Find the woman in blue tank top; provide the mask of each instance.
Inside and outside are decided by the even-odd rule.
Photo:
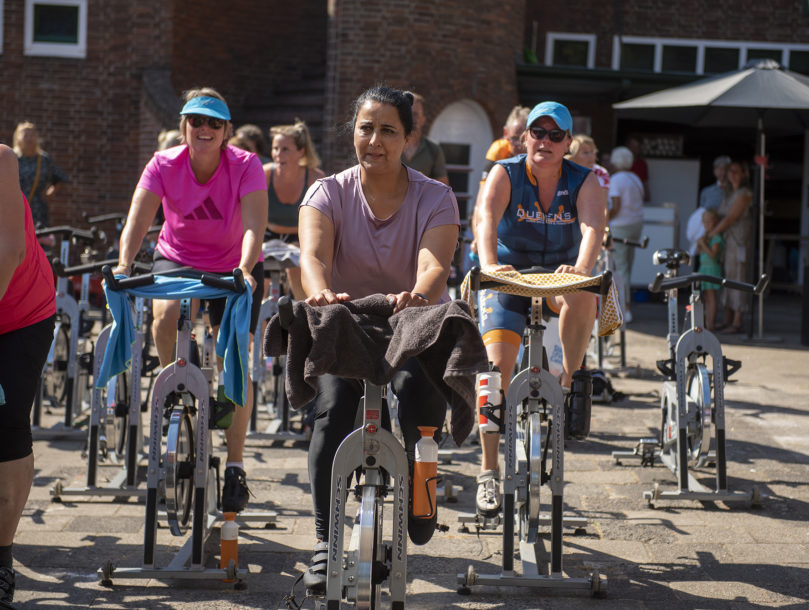
[[[489,173],[476,212],[475,237],[483,271],[508,270],[539,265],[560,272],[590,276],[600,249],[605,221],[604,197],[596,177],[590,170],[564,159],[571,142],[572,119],[567,107],[555,102],[543,102],[534,107],[528,117],[525,137],[526,153],[497,163]],[[515,364],[531,299],[487,290],[480,293],[481,328],[489,359],[503,372],[502,389],[506,392]],[[582,363],[596,313],[596,297],[592,294],[583,292],[547,299],[549,307],[559,313],[561,342],[563,349],[563,370],[560,381],[564,389],[570,386],[572,374]],[[483,457],[477,497],[478,513],[491,517],[499,511],[498,434],[481,434]]]

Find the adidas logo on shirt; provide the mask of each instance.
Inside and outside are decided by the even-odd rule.
[[[222,220],[223,218],[210,197],[207,197],[204,201],[191,212],[184,217],[185,220]]]

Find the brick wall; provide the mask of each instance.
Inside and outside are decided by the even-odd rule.
[[[489,115],[493,129],[497,134],[509,111],[517,101],[514,59],[522,47],[524,0],[480,0],[472,3],[467,0],[412,0],[378,0],[371,11],[364,0],[330,0],[328,52],[327,98],[324,128],[326,166],[338,171],[356,163],[350,136],[340,129],[350,118],[351,101],[366,88],[381,80],[394,87],[413,89],[426,97],[428,125],[448,103],[466,98],[479,102]]]
[[[165,63],[167,55],[161,41],[170,39],[171,19],[162,0],[145,0],[135,3],[125,0],[90,1],[88,13],[87,55],[85,59],[68,59],[49,57],[32,57],[23,55],[24,2],[4,2],[4,39],[0,65],[0,140],[10,145],[15,124],[22,120],[31,120],[37,125],[44,147],[72,180],[49,205],[54,224],[68,223],[81,225],[80,218],[83,211],[93,214],[127,208],[139,169],[137,165],[138,125],[140,91],[140,66]]]

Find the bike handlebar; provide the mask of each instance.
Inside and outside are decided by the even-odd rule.
[[[112,259],[88,263],[69,267],[65,267],[58,258],[54,258],[51,262],[54,274],[60,277],[68,277],[86,274],[101,271],[105,265],[109,265],[114,266],[118,263],[117,259]],[[149,272],[152,266],[139,262],[134,262],[132,265],[133,269],[140,272]]]
[[[723,287],[746,292],[751,292],[757,295],[761,294],[766,288],[769,283],[769,279],[767,274],[762,274],[755,285],[701,273],[693,273],[683,276],[679,276],[666,278],[661,271],[655,277],[654,281],[648,285],[650,291],[655,293],[685,287],[701,281],[705,281],[722,285]]]
[[[233,278],[230,278],[204,272],[188,267],[173,270],[163,273],[152,273],[119,279],[115,278],[109,265],[104,265],[101,270],[104,280],[112,291],[149,285],[153,284],[156,276],[177,276],[197,278],[204,284],[211,287],[232,291],[239,294],[246,290],[246,284],[241,269],[237,268],[232,271]]]
[[[647,248],[649,241],[649,236],[644,236],[639,242],[625,238],[616,237],[611,235],[609,237],[613,242],[625,244],[625,245],[641,249]]]
[[[65,238],[74,238],[83,240],[87,242],[94,242],[104,237],[103,234],[97,227],[93,227],[89,230],[77,228],[65,225],[60,226],[40,228],[35,231],[36,237],[42,237],[54,235],[59,235]]]
[[[612,272],[608,270],[599,275],[600,280],[599,284],[580,288],[579,290],[606,296],[612,282]],[[481,271],[480,267],[476,266],[470,269],[470,287],[472,291],[477,291],[499,285],[499,282],[492,280],[480,282],[480,275]],[[528,268],[516,270],[521,274],[552,274],[555,272],[542,267],[536,266]]]
[[[93,216],[91,216],[85,212],[82,215],[83,219],[90,224],[93,224],[111,221],[116,220],[114,221],[123,222],[127,217],[128,212],[121,212],[109,213]]]

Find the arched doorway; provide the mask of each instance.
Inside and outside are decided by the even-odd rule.
[[[484,165],[486,153],[493,139],[493,135],[488,117],[482,107],[477,103],[469,99],[463,99],[450,104],[443,109],[432,123],[428,137],[441,145],[446,157],[447,167],[450,183],[458,201],[461,220],[466,221],[471,214]]]

